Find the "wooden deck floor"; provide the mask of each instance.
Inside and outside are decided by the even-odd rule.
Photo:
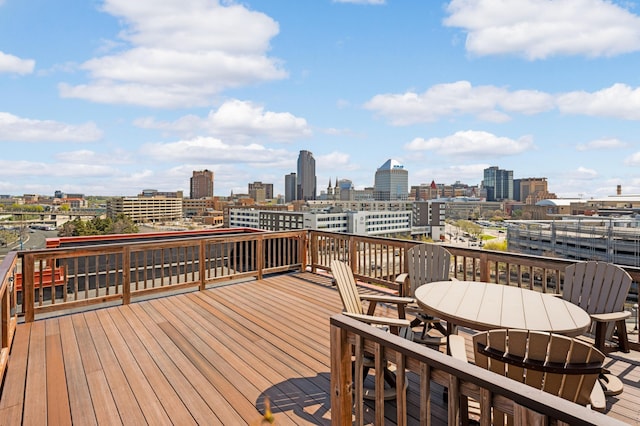
[[[251,281],[115,307],[89,311],[20,325],[16,335],[0,401],[0,424],[153,424],[226,424],[259,424],[265,395],[269,397],[278,425],[330,424],[329,316],[341,310],[340,300],[328,277],[307,273],[274,276],[261,281]],[[640,424],[640,358],[612,355],[607,366],[625,381],[625,392],[617,398],[611,398],[608,414],[631,424]],[[434,424],[446,424],[446,408],[442,406],[441,390],[434,389]],[[418,413],[417,398],[409,393],[409,410]],[[392,407],[385,411],[393,415]],[[409,389],[418,385],[410,383]]]

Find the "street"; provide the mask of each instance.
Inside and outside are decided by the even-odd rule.
[[[51,231],[33,230],[27,228],[24,234],[24,237],[22,243],[22,250],[42,249],[45,248],[45,242],[47,238],[57,237],[58,233],[57,231]],[[0,259],[4,258],[9,251],[20,251],[21,242],[18,240],[0,248]]]

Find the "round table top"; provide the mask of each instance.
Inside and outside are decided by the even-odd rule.
[[[470,281],[441,281],[423,285],[416,289],[414,296],[417,302],[427,313],[457,325],[480,331],[501,328],[520,329],[553,332],[569,336],[580,335],[588,329],[591,321],[588,313],[576,305],[552,295],[517,287],[498,284]]]

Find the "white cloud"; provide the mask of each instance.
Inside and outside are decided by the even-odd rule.
[[[605,117],[613,117],[630,120],[640,120],[640,88],[632,88],[625,84],[618,83],[610,87],[591,93],[582,91],[570,92],[559,96],[557,100],[559,110],[563,113]]]
[[[203,118],[193,115],[187,115],[173,122],[159,122],[152,118],[137,119],[134,124],[143,128],[152,128],[175,132],[188,136],[192,136],[200,131],[204,130],[207,134],[233,140],[243,141],[254,137],[265,137],[275,141],[289,141],[311,136],[311,131],[305,119],[297,117],[290,113],[280,113],[268,111],[264,111],[264,108],[253,103],[236,100],[226,101],[217,111],[210,111],[207,117]]]
[[[598,178],[598,173],[596,170],[588,168],[581,166],[576,169],[572,171],[569,171],[568,176],[570,179],[579,180],[592,180]]]
[[[414,92],[406,92],[402,94],[377,94],[363,106],[388,119],[392,125],[403,126],[421,123],[426,123],[459,116],[468,115],[474,116],[479,120],[500,123],[510,120],[509,114],[514,113],[532,115],[555,110],[565,114],[607,117],[629,120],[640,120],[640,88],[634,88],[618,82],[610,87],[593,92],[580,91],[552,94],[534,90],[520,90],[512,91],[494,86],[474,86],[468,81],[457,82],[434,85],[421,94]]]
[[[344,172],[357,170],[361,167],[357,164],[352,163],[349,153],[335,151],[324,155],[320,155],[316,157],[318,170],[322,170],[326,173],[328,171],[344,173]],[[340,177],[344,177],[342,174]]]
[[[640,166],[640,152],[637,152],[625,159],[624,164],[628,166],[633,166],[635,167]]]
[[[258,144],[251,144],[242,146],[226,144],[219,139],[210,137],[195,137],[197,138],[167,143],[149,143],[142,146],[140,151],[158,161],[187,162],[199,164],[247,163],[257,166],[261,164],[273,165],[282,163],[284,161],[290,162],[293,155],[286,151],[270,149]]]
[[[269,17],[239,5],[223,6],[216,1],[182,0],[163,1],[161,5],[150,1],[106,0],[103,10],[119,18],[124,26],[118,37],[129,45],[128,49],[88,60],[81,67],[90,73],[90,83],[73,86],[66,84],[59,84],[60,96],[86,99],[94,102],[134,104],[155,107],[172,107],[203,106],[211,103],[212,96],[226,89],[287,77],[279,61],[267,55],[270,40],[279,32],[278,24]]]
[[[516,140],[505,137],[500,137],[488,132],[468,130],[470,131],[459,131],[452,135],[442,138],[431,138],[427,140],[420,138],[416,138],[404,147],[411,151],[421,151],[430,150],[442,155],[460,157],[471,157],[476,158],[480,157],[493,158],[519,154],[534,148],[533,141],[531,136],[524,136]]]
[[[423,93],[407,92],[403,94],[386,94],[376,95],[363,106],[367,109],[372,110],[390,120],[392,124],[400,126],[426,122],[433,122],[446,117],[465,115],[473,115],[482,120],[496,122],[503,122],[509,120],[508,113],[536,114],[553,108],[553,96],[542,92],[530,90],[507,91],[507,89],[494,86],[474,86],[468,81],[457,82],[434,85]]]
[[[61,162],[77,164],[109,164],[113,165],[118,164],[127,164],[132,162],[133,160],[130,152],[121,149],[117,149],[113,152],[101,153],[89,150],[80,150],[56,153],[54,157]]]
[[[0,141],[43,142],[87,142],[99,140],[102,136],[102,132],[95,124],[91,122],[80,125],[74,125],[48,120],[39,120],[22,118],[9,113],[0,112]]]
[[[51,163],[27,161],[14,161],[0,160],[0,176],[4,176],[37,177],[46,179],[59,177],[66,178],[105,177],[112,177],[116,172],[113,168],[107,165],[95,164],[88,164],[68,163],[63,161],[56,163]]]
[[[34,69],[35,65],[35,61],[30,59],[22,59],[13,55],[7,54],[0,51],[0,73],[16,73],[21,75],[28,74],[32,73]]]
[[[583,144],[578,144],[575,148],[579,151],[602,150],[607,150],[612,149],[623,148],[627,146],[628,144],[615,138],[605,138],[601,139],[593,140]]]
[[[590,57],[612,56],[640,50],[640,18],[621,6],[610,1],[602,0],[521,0],[517,1],[495,0],[452,0],[447,7],[448,17],[443,21],[446,26],[461,28],[467,32],[466,49],[471,53],[477,55],[517,54],[533,60],[560,55],[584,55]]]

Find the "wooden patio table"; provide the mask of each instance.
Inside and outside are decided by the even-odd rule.
[[[580,307],[553,295],[513,286],[473,281],[438,281],[421,286],[415,292],[414,297],[421,308],[427,313],[446,321],[448,333],[455,333],[455,326],[461,326],[480,331],[501,328],[543,331],[572,336],[580,335],[590,327],[590,316]]]

